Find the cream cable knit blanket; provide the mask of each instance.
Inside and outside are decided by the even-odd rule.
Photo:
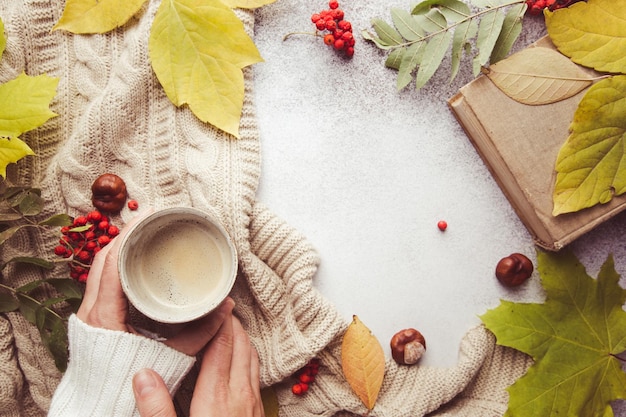
[[[90,211],[90,185],[102,172],[114,172],[126,180],[130,196],[144,207],[192,206],[217,210],[236,243],[240,258],[240,271],[233,295],[237,303],[237,312],[260,354],[263,385],[276,385],[283,416],[299,417],[362,414],[366,411],[343,380],[339,358],[340,339],[348,322],[318,293],[311,283],[320,259],[305,239],[254,199],[260,172],[259,140],[252,99],[253,78],[252,69],[245,70],[246,96],[241,123],[241,139],[235,140],[208,125],[202,124],[186,109],[177,109],[169,102],[150,68],[147,52],[148,32],[159,1],[150,0],[137,17],[123,28],[104,35],[78,36],[51,30],[63,11],[64,0],[1,0],[0,15],[6,26],[7,48],[0,65],[0,82],[6,82],[24,71],[30,75],[46,74],[60,78],[58,92],[51,108],[59,115],[23,138],[37,154],[9,167],[9,177],[13,182],[41,187],[46,204],[42,217],[61,212],[77,215]],[[481,326],[470,331],[461,344],[458,366],[451,369],[400,367],[388,359],[384,386],[372,416],[418,416],[433,412],[440,416],[497,416],[505,412],[507,395],[503,389],[525,371],[529,359],[513,351],[495,346],[492,336]],[[37,330],[16,313],[0,315],[0,411],[3,416],[37,416],[46,414],[52,395],[61,377],[40,341]],[[38,247],[40,257],[50,257],[57,240],[53,233],[21,233],[4,246],[3,260]],[[295,397],[289,391],[289,376],[315,355],[321,359],[321,374],[307,396]],[[5,271],[5,279],[15,287],[43,277],[41,270],[14,265]],[[193,386],[193,371],[175,396],[181,411],[187,406]],[[254,24],[254,13],[237,11],[250,34]],[[113,222],[120,226],[132,215],[126,210]]]

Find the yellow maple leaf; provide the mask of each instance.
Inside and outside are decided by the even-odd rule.
[[[187,104],[193,113],[201,120],[237,137],[244,96],[244,80],[242,68],[263,61],[253,41],[246,32],[242,22],[232,10],[219,0],[163,0],[157,11],[151,31],[149,43],[149,53],[155,73],[170,100],[177,106]]]
[[[373,409],[383,382],[385,371],[385,356],[381,345],[368,328],[359,319],[356,314],[343,337],[341,354],[342,368],[345,377],[351,388],[369,410]]]
[[[63,13],[61,17],[53,29],[62,29],[76,34],[99,33],[105,33],[123,25],[133,16],[138,12],[146,0],[67,0]]]

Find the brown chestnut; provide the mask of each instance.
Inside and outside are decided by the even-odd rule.
[[[116,213],[120,211],[124,207],[127,196],[126,184],[120,177],[114,174],[106,173],[97,178],[92,185],[92,203],[94,207],[103,212]]]
[[[496,266],[495,274],[498,280],[505,286],[514,287],[522,284],[531,276],[534,268],[531,260],[523,254],[518,253],[514,253],[506,257],[501,259]]]
[[[393,359],[399,364],[410,365],[417,363],[424,353],[426,349],[426,343],[422,334],[417,329],[409,328],[397,332],[392,338],[390,342],[391,351]]]

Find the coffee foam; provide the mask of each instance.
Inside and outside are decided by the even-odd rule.
[[[190,221],[180,221],[163,226],[152,240],[146,244],[143,253],[139,254],[139,260],[137,269],[139,284],[148,291],[156,301],[165,305],[180,306],[200,303],[215,296],[219,288],[224,269],[225,256],[224,250],[213,235],[201,223]]]
[[[172,208],[153,213],[135,224],[123,239],[118,260],[122,287],[130,302],[141,312],[152,319],[166,323],[178,323],[190,321],[202,316],[213,310],[228,294],[234,282],[237,271],[237,253],[229,237],[222,226],[208,213],[193,208]]]

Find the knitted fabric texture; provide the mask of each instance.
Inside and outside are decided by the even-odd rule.
[[[195,362],[195,357],[183,354],[158,341],[126,332],[91,327],[82,322],[75,314],[69,318],[69,343],[71,358],[66,371],[54,395],[48,415],[53,416],[79,415],[83,416],[98,415],[122,416],[131,415],[139,416],[136,406],[132,385],[132,378],[140,369],[151,368],[158,372],[172,393],[179,387],[184,377]],[[90,372],[95,369],[103,372]],[[127,359],[120,362],[119,358]]]
[[[239,254],[240,270],[232,295],[237,304],[236,311],[260,356],[262,385],[276,385],[282,415],[299,417],[362,414],[366,411],[343,379],[339,353],[342,334],[348,323],[312,285],[319,258],[305,238],[274,215],[255,199],[260,172],[260,147],[252,97],[253,79],[252,68],[244,71],[246,90],[238,140],[200,121],[186,108],[172,106],[150,67],[147,44],[150,28],[159,0],[148,0],[142,10],[124,27],[102,35],[77,35],[51,30],[63,12],[64,0],[13,0],[0,2],[0,17],[4,21],[7,47],[0,63],[0,82],[5,82],[25,72],[29,75],[47,74],[59,78],[58,92],[50,108],[59,115],[38,129],[21,136],[37,154],[10,166],[8,177],[13,183],[41,187],[46,206],[40,218],[63,212],[76,216],[92,210],[90,188],[94,178],[108,171],[124,178],[130,195],[144,207],[190,206],[214,210],[233,238]],[[500,415],[506,406],[505,386],[524,371],[528,361],[509,349],[495,348],[492,336],[480,326],[468,333],[461,346],[458,366],[451,369],[400,367],[388,360],[384,385],[378,403],[369,416],[416,416],[434,412],[443,404],[457,415],[487,416]],[[16,312],[0,316],[0,408],[3,416],[45,416],[61,376],[40,340],[37,330]],[[3,260],[36,250],[36,256],[50,258],[58,237],[52,232],[23,232],[3,245]],[[321,373],[306,396],[296,397],[289,392],[290,376],[315,355],[321,359]],[[47,276],[39,269],[27,266],[12,266],[5,268],[3,280],[15,287]],[[176,394],[176,405],[181,414],[187,413],[197,367],[193,368]],[[254,24],[253,11],[236,11],[250,34]],[[134,215],[127,208],[111,220],[120,227]],[[146,323],[165,333],[162,325]],[[49,276],[60,276],[65,270],[58,270]]]

